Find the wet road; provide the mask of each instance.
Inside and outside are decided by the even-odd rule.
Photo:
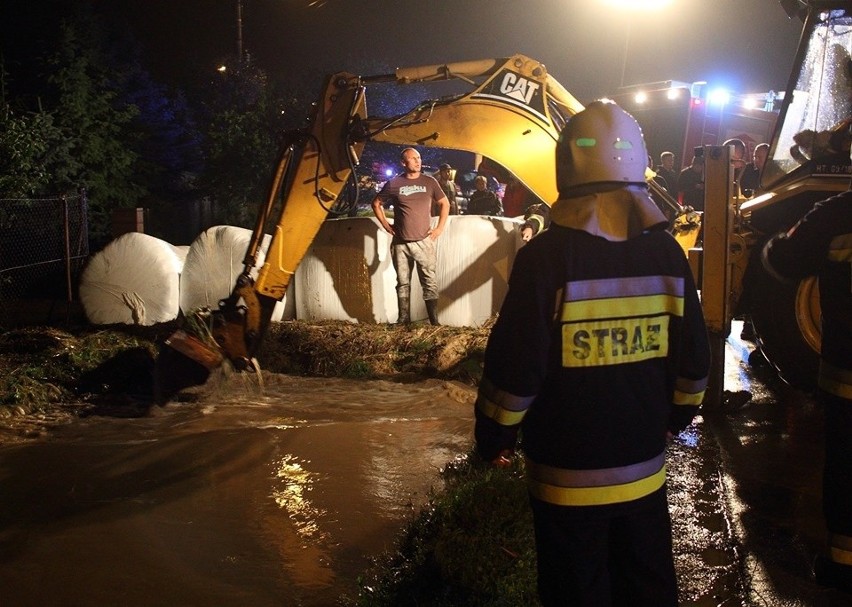
[[[430,488],[439,488],[438,469],[470,447],[473,389],[437,380],[408,384],[301,378],[267,374],[263,394],[248,380],[209,383],[194,402],[168,405],[141,419],[91,418],[54,430],[48,438],[0,448],[0,605],[30,606],[171,605],[332,606],[341,592],[352,595],[371,558],[389,548],[408,518],[426,501]],[[723,414],[704,416],[670,448],[668,469],[677,565],[683,606],[833,607],[852,604],[850,597],[818,587],[809,579],[809,566],[825,538],[820,514],[821,418],[815,402],[743,363],[749,345],[731,339],[724,387],[730,390],[748,389],[754,396],[748,404]]]
[[[740,565],[745,592],[744,605],[758,607],[852,607],[852,596],[819,586],[811,578],[812,559],[825,547],[825,530],[821,512],[821,471],[823,459],[822,411],[813,397],[783,384],[765,363],[746,364],[754,345],[738,340],[741,325],[736,323],[727,344],[725,388],[732,391],[747,390],[754,396],[744,406],[723,413],[705,416],[706,436],[717,442],[720,458],[718,468],[723,486],[723,505],[726,510]]]

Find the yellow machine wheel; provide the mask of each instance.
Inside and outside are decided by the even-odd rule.
[[[816,385],[821,337],[820,312],[818,282],[815,278],[808,278],[796,284],[784,284],[763,275],[757,300],[750,313],[759,345],[765,357],[777,370],[780,376],[786,382],[803,390],[813,390]]]

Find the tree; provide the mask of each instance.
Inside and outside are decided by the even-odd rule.
[[[206,132],[206,166],[202,183],[216,205],[221,223],[253,228],[255,207],[266,197],[272,169],[279,151],[278,134],[282,125],[280,104],[273,93],[265,73],[251,64],[243,64],[239,70],[223,73],[212,85],[211,101],[206,106],[208,121]]]
[[[135,172],[138,156],[126,143],[127,126],[138,113],[137,106],[116,103],[118,94],[111,85],[105,63],[92,39],[81,35],[79,26],[66,22],[61,25],[56,50],[48,61],[49,69],[48,82],[54,86],[57,93],[55,121],[64,138],[70,145],[79,170],[62,171],[59,166],[54,174],[56,187],[61,190],[83,187],[89,192],[90,234],[95,242],[108,239],[110,211],[114,208],[135,206],[145,191],[136,179]]]
[[[55,164],[57,158],[67,153],[59,128],[54,123],[53,115],[43,111],[18,115],[3,99],[0,103],[0,198],[23,198],[40,196],[48,193],[53,180],[52,168]]]

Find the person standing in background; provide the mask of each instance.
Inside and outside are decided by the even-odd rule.
[[[753,160],[745,166],[740,183],[743,195],[750,198],[760,186],[760,175],[768,156],[769,148],[769,143],[761,143],[756,146],[753,153]]]
[[[439,166],[439,171],[437,180],[448,200],[449,204],[449,215],[459,215],[459,209],[457,199],[457,187],[452,178],[452,167],[449,163],[444,163]],[[433,205],[432,215],[435,216],[439,215],[439,208],[435,205]]]
[[[771,238],[763,248],[763,266],[779,281],[796,283],[807,276],[818,276],[822,325],[822,335],[817,397],[823,407],[825,435],[822,500],[828,539],[826,553],[817,556],[814,566],[816,581],[852,594],[852,189],[818,203],[792,228]]]
[[[487,188],[487,181],[486,177],[482,175],[478,175],[474,181],[475,191],[472,193],[468,202],[466,213],[468,215],[488,215],[499,216],[503,214],[501,202],[495,193]]]
[[[449,202],[437,180],[430,176],[422,174],[421,155],[414,148],[407,148],[401,153],[402,174],[392,178],[385,184],[372,203],[374,213],[385,231],[393,235],[391,247],[393,265],[397,274],[398,324],[405,325],[410,323],[410,279],[416,263],[429,319],[432,325],[438,325],[437,308],[438,297],[436,240],[443,230],[449,213]],[[393,224],[388,223],[383,207],[388,202],[394,207]],[[431,228],[431,210],[434,203],[439,209],[438,221],[436,227]]]
[[[665,151],[660,154],[660,164],[656,167],[655,172],[664,179],[667,185],[667,190],[673,198],[677,198],[678,173],[674,167],[674,153],[669,151]]]

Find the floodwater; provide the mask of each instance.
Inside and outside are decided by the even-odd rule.
[[[357,577],[370,567],[372,558],[391,548],[406,520],[426,502],[431,488],[440,489],[439,470],[455,457],[468,451],[472,442],[473,388],[437,380],[414,383],[308,378],[266,374],[262,393],[255,382],[238,375],[208,383],[193,403],[171,403],[142,418],[92,417],[54,430],[47,440],[0,447],[0,604],[20,606],[93,605],[333,606],[341,594],[355,596]]]
[[[0,607],[120,605],[334,607],[342,595],[355,597],[358,578],[387,550],[434,490],[441,489],[439,470],[472,447],[474,388],[452,382],[429,380],[410,383],[296,377],[265,373],[263,391],[251,375],[217,376],[205,385],[142,418],[88,417],[0,448]],[[682,607],[838,607],[852,604],[848,596],[815,585],[808,570],[825,539],[820,507],[821,415],[811,397],[767,380],[766,372],[745,363],[753,347],[729,337],[726,349],[724,388],[747,398],[730,400],[723,411],[703,415],[671,444],[667,457],[669,505],[673,523],[675,557]]]

